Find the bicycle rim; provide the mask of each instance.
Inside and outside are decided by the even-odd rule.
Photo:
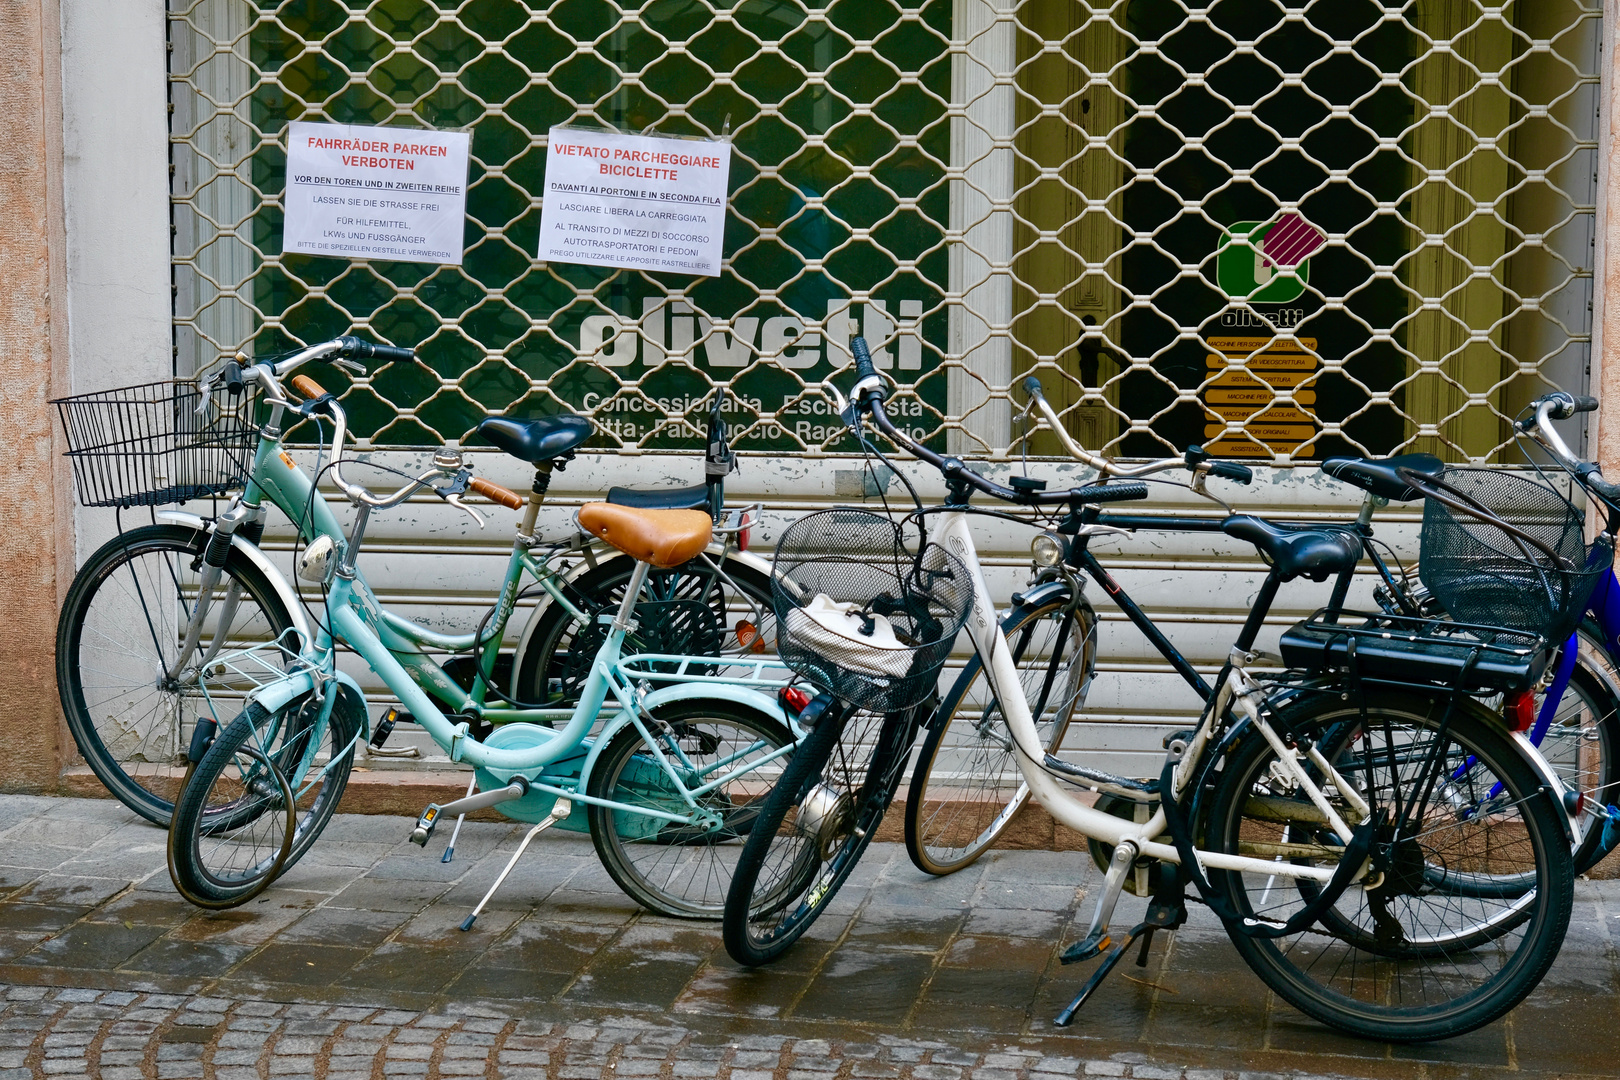
[[[752,966],[771,962],[780,956],[821,916],[853,871],[872,840],[903,771],[918,712],[885,716],[859,711],[840,724],[835,717],[825,717],[800,748],[771,795],[744,847],[725,907],[723,936],[728,953],[740,963]]]
[[[653,911],[685,918],[719,918],[740,853],[763,808],[765,797],[791,758],[784,756],[753,766],[793,740],[783,724],[764,714],[727,702],[682,702],[656,710],[649,725],[659,750],[691,793],[722,779],[723,783],[695,797],[700,809],[718,815],[718,828],[671,822],[625,810],[590,806],[589,819],[593,841],[605,868],[626,893]],[[595,797],[685,816],[692,811],[635,726],[621,728],[593,767],[589,791]]]
[[[640,600],[662,606],[637,616],[638,630],[627,637],[623,650],[626,655],[639,651],[689,655],[748,656],[775,650],[775,633],[769,578],[734,560],[717,560],[712,567],[701,557],[673,570],[650,571]],[[514,664],[513,694],[519,701],[557,705],[576,700],[607,631],[595,616],[616,612],[634,569],[634,560],[616,557],[565,586],[568,597],[593,620],[582,627],[557,603],[543,609],[532,638]]]
[[[225,669],[209,672],[206,697],[199,679],[177,681],[173,669],[196,598],[200,570],[192,567],[207,540],[205,534],[178,526],[156,525],[130,531],[103,546],[76,576],[59,619],[57,648],[58,682],[65,714],[81,756],[114,796],[146,819],[167,826],[185,773],[189,726],[199,716],[213,715],[222,723],[238,711],[251,684]],[[223,630],[221,652],[271,642],[293,623],[264,575],[234,551],[223,571],[200,641],[204,651]],[[237,604],[228,626],[221,618],[234,582]]]
[[[169,836],[168,854],[171,877],[179,893],[196,905],[217,909],[237,906],[260,894],[279,874],[292,848],[296,827],[293,789],[272,760],[256,743],[253,727],[242,717],[218,736],[194,771],[177,805]]]
[[[1373,850],[1381,878],[1350,887],[1320,924],[1281,939],[1255,939],[1229,928],[1233,942],[1250,966],[1283,998],[1318,1020],[1365,1037],[1406,1042],[1455,1036],[1500,1017],[1528,994],[1550,966],[1567,926],[1572,899],[1570,851],[1553,804],[1541,791],[1537,776],[1478,704],[1464,699],[1443,722],[1445,706],[1412,696],[1374,695],[1364,722],[1357,703],[1334,700],[1305,701],[1283,711],[1278,722],[1304,739],[1338,736],[1338,746],[1324,749],[1346,785],[1395,822],[1419,789],[1425,763],[1439,775],[1426,809],[1405,834],[1379,833]],[[1271,747],[1256,737],[1244,741],[1225,762],[1207,828],[1213,849],[1330,868],[1343,841],[1329,833],[1301,791],[1277,769]],[[1317,890],[1298,879],[1262,873],[1222,872],[1211,876],[1242,914],[1281,922],[1317,895]],[[1324,791],[1347,821],[1355,821],[1352,803],[1330,782]]]
[[[908,855],[919,869],[934,875],[950,874],[972,863],[995,843],[1029,799],[1003,710],[977,657],[964,668],[933,719],[919,755],[906,800],[905,824]],[[1095,665],[1095,620],[1087,607],[1071,613],[1066,599],[1033,609],[1015,611],[1003,624],[1042,746],[1053,753],[1061,744]]]

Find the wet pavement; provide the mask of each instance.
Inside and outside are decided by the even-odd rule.
[[[229,912],[201,912],[174,894],[164,867],[164,835],[109,801],[0,796],[0,1080],[13,1076],[190,1077],[640,1077],[817,1080],[889,1076],[922,1080],[1044,1080],[1057,1075],[1108,1075],[1170,1080],[1285,1074],[1379,1077],[1620,1075],[1620,1024],[1614,1023],[1620,956],[1609,928],[1620,919],[1620,882],[1582,882],[1566,949],[1542,987],[1506,1020],[1452,1042],[1387,1047],[1338,1035],[1280,1004],[1244,966],[1206,911],[1153,951],[1146,969],[1123,965],[1067,1030],[1050,1024],[1092,966],[1060,967],[1056,954],[1080,934],[1099,875],[1079,853],[998,852],[952,878],[932,880],[914,870],[899,845],[875,844],[852,881],[796,950],[771,969],[742,971],[723,953],[717,926],[649,915],[620,893],[598,864],[588,838],[564,834],[540,838],[469,934],[456,929],[521,835],[519,825],[468,824],[451,865],[439,862],[443,837],[423,852],[405,842],[409,820],[340,815],[305,860],[259,900]],[[1126,898],[1115,922],[1128,925],[1143,903]]]

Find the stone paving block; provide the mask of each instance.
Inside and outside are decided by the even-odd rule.
[[[773,1080],[773,1072],[764,1070],[733,1069],[730,1073],[730,1080]]]
[[[409,1043],[395,1042],[388,1047],[385,1055],[388,1062],[407,1060],[427,1061],[432,1057],[434,1048],[431,1043]]]
[[[1122,1062],[1112,1061],[1091,1061],[1086,1063],[1085,1070],[1086,1075],[1105,1076],[1123,1076],[1127,1075],[1128,1066]]]
[[[251,1065],[257,1062],[264,1053],[262,1045],[255,1048],[242,1048],[216,1049],[212,1057],[213,1065]]]
[[[269,1071],[272,1076],[280,1075],[304,1077],[314,1077],[315,1061],[313,1057],[282,1056],[278,1054],[270,1058],[269,1065]]]
[[[1182,1080],[1182,1071],[1178,1069],[1165,1068],[1160,1066],[1146,1065],[1137,1065],[1132,1067],[1131,1074],[1133,1080]]]

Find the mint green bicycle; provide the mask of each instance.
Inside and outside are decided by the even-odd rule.
[[[359,685],[335,666],[337,642],[356,652],[452,760],[474,765],[477,794],[424,811],[411,838],[424,845],[441,818],[488,807],[533,826],[490,891],[498,887],[536,834],[550,826],[589,832],[606,868],[629,895],[652,910],[685,918],[720,915],[733,864],[765,794],[803,734],[784,694],[792,675],[775,658],[745,650],[623,655],[626,639],[641,623],[685,627],[683,640],[718,644],[717,617],[703,600],[645,600],[643,587],[652,575],[685,565],[709,546],[715,524],[707,511],[588,504],[578,513],[580,527],[636,561],[614,612],[581,610],[549,562],[571,546],[537,544],[533,528],[552,467],[589,437],[590,425],[580,417],[485,421],[480,434],[538,470],[529,499],[471,475],[456,450],[439,451],[427,469],[390,494],[376,494],[342,474],[346,416],[338,401],[302,375],[290,380],[304,402],[289,400],[281,381],[303,364],[344,358],[374,347],[347,337],[239,371],[227,364],[223,381],[256,388],[267,408],[245,493],[221,522],[252,520],[265,501],[302,510],[295,520],[311,538],[298,558],[298,574],[324,592],[309,631],[293,626],[265,641],[196,655],[220,582],[201,581],[185,639],[208,676],[196,681],[205,697],[221,681],[246,688],[240,713],[223,727],[209,714],[198,719],[188,748],[190,772],[173,812],[168,845],[171,877],[180,893],[203,907],[236,907],[264,890],[312,846],[335,809],[370,718]],[[461,498],[471,491],[524,513],[495,606],[478,632],[442,635],[385,610],[365,580],[357,561],[370,515],[425,491],[483,521]],[[525,579],[581,625],[605,630],[572,706],[536,707],[492,700],[497,650]],[[330,460],[311,477],[283,452],[280,435],[290,411],[331,428]],[[327,474],[356,510],[347,531],[313,491],[321,473]],[[471,653],[476,667],[471,690],[463,688],[428,652]]]
[[[186,379],[83,394],[58,401],[82,505],[116,508],[120,531],[85,560],[66,595],[57,626],[57,677],[64,715],[84,763],[115,797],[141,816],[167,829],[185,773],[190,734],[199,715],[223,722],[241,710],[255,684],[212,662],[217,654],[273,641],[290,629],[309,640],[311,612],[260,544],[267,510],[277,509],[295,524],[300,546],[319,540],[312,506],[276,489],[265,492],[255,513],[239,499],[216,505],[213,518],[164,504],[240,495],[256,464],[261,420],[236,364],[225,395]],[[708,421],[704,482],[687,488],[611,489],[607,501],[648,509],[708,509],[716,521],[715,541],[686,566],[647,575],[641,598],[686,609],[690,617],[673,622],[645,620],[632,642],[635,651],[753,653],[771,642],[769,563],[745,549],[756,507],[724,506],[724,479],[736,465],[727,437],[724,390],[716,393]],[[550,551],[547,565],[568,606],[534,586],[509,618],[511,631],[499,650],[484,699],[543,705],[565,706],[575,699],[606,629],[595,617],[615,610],[634,572],[635,560],[584,534],[565,552]],[[354,367],[359,356],[404,363],[413,352],[349,339],[318,346],[333,364]],[[465,652],[446,661],[445,672],[471,693],[479,658]],[[368,755],[401,757],[417,750],[382,746],[390,724],[377,724]],[[131,511],[150,507],[151,523],[125,529]],[[522,422],[500,420],[490,426],[521,434]],[[564,418],[555,425],[586,425],[584,419]],[[570,452],[546,465],[561,469]]]

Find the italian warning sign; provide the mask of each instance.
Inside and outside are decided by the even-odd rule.
[[[641,136],[559,126],[551,129],[545,174],[538,257],[542,261],[570,262],[668,273],[719,276],[721,266],[731,145],[728,141]]]
[[[470,134],[402,128],[295,122],[289,125],[283,251],[347,258],[454,264],[462,262]]]

